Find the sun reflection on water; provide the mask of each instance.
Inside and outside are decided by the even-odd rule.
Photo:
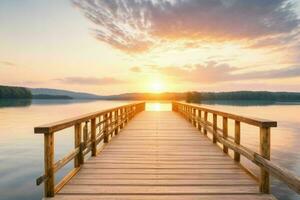
[[[171,103],[167,102],[147,102],[146,105],[146,111],[171,111],[172,109],[171,110],[172,106]]]

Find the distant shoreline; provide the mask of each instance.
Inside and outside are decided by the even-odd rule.
[[[224,92],[181,92],[183,93],[175,92],[153,93],[126,93],[115,95],[109,95],[103,96],[87,93],[77,92],[65,90],[61,90],[45,88],[30,88],[20,87],[4,86],[0,86],[0,99],[18,99],[63,100],[134,100],[165,101],[173,101],[171,100],[184,101],[194,103],[208,102],[212,103],[225,102],[239,102],[243,105],[243,102],[255,102],[260,104],[266,102],[267,104],[272,103],[278,103],[282,104],[287,103],[295,103],[300,102],[300,92],[280,92],[258,91],[246,91]]]

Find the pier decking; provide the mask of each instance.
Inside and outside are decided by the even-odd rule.
[[[211,124],[207,116],[210,110],[205,109],[203,114],[194,112],[193,106],[185,107],[183,103],[173,104],[173,111],[145,111],[145,105],[136,105],[107,111],[100,113],[96,113],[65,121],[35,128],[35,132],[43,132],[45,136],[45,175],[38,179],[39,184],[45,180],[45,195],[56,200],[91,200],[156,199],[160,200],[164,199],[187,200],[193,199],[208,200],[218,199],[227,200],[243,199],[252,200],[275,200],[273,196],[269,193],[269,172],[263,167],[259,183],[239,163],[241,153],[244,157],[251,157],[251,152],[239,145],[240,131],[239,123],[235,122],[235,139],[227,144],[228,132],[227,118],[235,117],[238,122],[248,122],[262,127],[261,134],[264,134],[263,130],[275,126],[276,122],[253,119],[243,119],[233,115],[228,115],[223,120],[222,137],[218,135],[221,130],[217,125],[215,113]],[[75,124],[75,150],[61,160],[55,163],[50,153],[50,161],[47,156],[54,148],[46,136]],[[54,173],[75,157],[75,168],[61,182],[54,186]],[[228,154],[228,148],[235,150],[234,160]],[[206,136],[211,129],[213,134],[213,141]],[[290,177],[297,180],[297,176],[285,176],[289,186]],[[212,142],[219,142],[223,144],[223,150]],[[84,159],[84,155],[91,151],[92,157]],[[256,158],[254,154],[252,162],[258,162],[261,157]],[[291,188],[299,186],[296,180]],[[83,122],[87,124],[82,129],[80,124]],[[196,118],[191,117],[186,113],[192,113]],[[86,121],[91,119],[90,127]],[[217,113],[224,116],[226,113]],[[98,116],[100,121],[95,122]],[[265,143],[260,145],[263,149]],[[104,144],[100,145],[103,139]],[[189,120],[184,120],[183,116]],[[201,121],[197,120],[197,116]]]

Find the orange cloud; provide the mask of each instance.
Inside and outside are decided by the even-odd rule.
[[[55,79],[53,80],[58,81],[67,84],[71,84],[88,85],[101,85],[106,84],[104,85],[115,84],[122,84],[126,82],[126,81],[121,80],[110,77],[97,78],[95,77],[67,77],[63,78]]]
[[[96,26],[95,34],[96,38],[116,48],[126,52],[133,53],[145,52],[155,46],[159,46],[166,41],[181,40],[192,40],[196,42],[199,40],[224,42],[230,40],[243,40],[241,39],[254,40],[264,37],[275,36],[279,34],[288,34],[298,28],[299,20],[296,15],[289,0],[240,0],[236,1],[212,0],[163,0],[159,1],[149,0],[97,0],[93,1],[83,0],[73,0],[74,4],[82,10],[85,16],[93,22]]]

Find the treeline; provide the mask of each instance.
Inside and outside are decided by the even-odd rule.
[[[3,99],[31,99],[32,97],[31,91],[29,89],[22,87],[18,87],[4,86],[0,86],[0,98]]]
[[[300,93],[292,92],[277,92],[257,91],[239,91],[235,92],[221,92],[217,93],[211,92],[188,92],[186,96],[187,103],[188,102],[199,102],[204,101],[231,100],[233,101],[238,100],[240,101],[245,100],[264,101],[285,102],[300,102]]]
[[[43,94],[40,94],[36,95],[32,95],[32,98],[35,99],[59,99],[57,100],[61,99],[65,100],[69,100],[73,99],[72,97],[64,95],[49,95]]]

